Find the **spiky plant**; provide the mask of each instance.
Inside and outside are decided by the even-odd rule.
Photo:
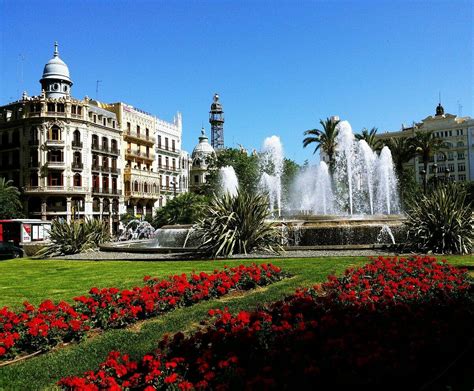
[[[81,220],[73,220],[69,223],[63,219],[53,220],[49,233],[50,241],[48,245],[41,250],[37,255],[44,256],[53,256],[74,254],[96,248],[103,242],[110,240],[110,236],[108,228],[104,222],[93,219],[83,221]]]
[[[417,198],[415,197],[408,203],[406,212],[408,218],[406,224],[409,243],[418,251],[448,254],[454,253],[463,254],[472,252],[474,241],[474,226],[473,207],[466,199],[466,192],[461,186],[454,184],[440,185],[428,194],[424,194]]]
[[[250,252],[259,250],[271,252],[277,252],[282,249],[280,232],[275,228],[275,224],[266,221],[269,217],[269,203],[267,195],[248,193],[240,190],[237,195],[232,196],[227,193],[222,197],[214,196],[207,208],[206,217],[202,218],[195,226],[196,232],[202,243],[200,247],[204,252],[214,257],[236,254],[246,254]]]

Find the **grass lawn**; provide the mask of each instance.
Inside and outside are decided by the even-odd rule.
[[[292,273],[294,277],[263,288],[197,304],[191,307],[176,310],[162,316],[122,330],[111,330],[95,336],[79,344],[73,344],[23,362],[5,367],[0,367],[0,389],[51,389],[61,377],[74,374],[81,374],[87,370],[95,369],[111,350],[127,351],[135,360],[156,347],[156,342],[166,333],[191,330],[197,326],[200,320],[205,319],[208,309],[228,306],[230,310],[253,309],[262,303],[277,300],[293,292],[297,287],[305,286],[324,281],[329,273],[342,273],[347,267],[362,265],[368,259],[359,257],[330,257],[314,259],[280,259],[272,262]],[[129,288],[137,284],[142,285],[142,279],[144,275],[163,277],[173,274],[188,273],[192,271],[208,271],[228,265],[232,266],[254,262],[263,263],[268,260],[196,261],[164,261],[160,262],[118,261],[70,261],[21,259],[0,262],[0,307],[7,306],[19,309],[24,299],[36,304],[47,298],[70,301],[76,296],[87,293],[91,286]],[[474,256],[450,256],[446,258],[452,265],[474,267]]]

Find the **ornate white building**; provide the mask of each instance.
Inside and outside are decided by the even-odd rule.
[[[204,128],[202,128],[198,143],[195,147],[192,153],[191,158],[192,163],[190,171],[190,190],[195,192],[199,192],[199,190],[206,182],[207,175],[209,171],[209,167],[210,159],[216,158],[216,153],[214,149],[209,142],[208,137],[206,136]]]
[[[107,221],[114,233],[118,228],[119,216],[127,211],[137,216],[151,215],[153,208],[165,204],[167,199],[187,190],[186,181],[182,181],[180,165],[182,122],[179,112],[173,122],[169,123],[124,103],[105,104],[86,98],[80,100],[72,97],[71,90],[73,84],[68,67],[60,58],[56,43],[53,58],[45,65],[41,81],[42,92],[40,96],[28,97],[25,92],[20,100],[0,107],[0,175],[10,180],[24,192],[25,210],[28,216],[49,220],[60,217],[70,220],[76,218],[99,218]]]

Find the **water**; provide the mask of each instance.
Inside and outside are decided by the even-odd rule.
[[[282,144],[278,136],[271,136],[264,140],[259,160],[259,164],[261,175],[259,185],[260,190],[269,193],[270,209],[279,216],[281,215],[281,177],[283,173],[284,157]]]
[[[313,214],[324,215],[332,214],[348,216],[361,216],[381,214],[395,214],[400,213],[399,199],[397,189],[397,180],[389,147],[384,147],[379,155],[371,149],[365,140],[357,141],[350,125],[347,121],[343,121],[338,124],[337,148],[336,146],[334,167],[332,176],[326,163],[322,162],[316,166],[306,168],[297,177],[294,184],[291,199],[291,209],[303,211],[309,211]]]
[[[145,239],[153,238],[155,235],[155,228],[151,224],[144,220],[134,219],[130,220],[124,228],[118,239],[120,241],[130,240]]]
[[[234,168],[231,166],[220,167],[219,173],[219,177],[220,191],[222,195],[227,193],[231,196],[236,196],[238,192],[239,185],[238,184],[238,180]]]
[[[377,243],[388,243],[388,239],[393,244],[395,244],[395,239],[393,234],[389,226],[387,225],[383,225],[378,235],[377,236]]]

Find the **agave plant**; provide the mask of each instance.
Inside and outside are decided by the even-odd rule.
[[[102,243],[110,240],[110,234],[108,228],[104,222],[93,219],[83,221],[81,220],[74,220],[69,223],[63,219],[53,220],[49,233],[50,239],[50,243],[37,254],[41,256],[53,256],[73,254],[96,248]]]
[[[253,194],[241,190],[234,197],[227,193],[220,197],[214,196],[207,208],[206,217],[199,220],[195,227],[197,235],[202,243],[200,247],[203,251],[215,257],[222,256],[228,256],[236,253],[245,254],[258,250],[273,252],[281,251],[281,236],[280,231],[276,229],[274,224],[266,221],[269,217],[269,203],[267,195]]]
[[[425,252],[444,253],[448,254],[453,253],[465,254],[472,252],[474,241],[474,220],[472,204],[466,201],[466,191],[457,184],[449,184],[437,187],[431,192],[409,202],[407,206],[407,232],[410,244],[417,249]]]

